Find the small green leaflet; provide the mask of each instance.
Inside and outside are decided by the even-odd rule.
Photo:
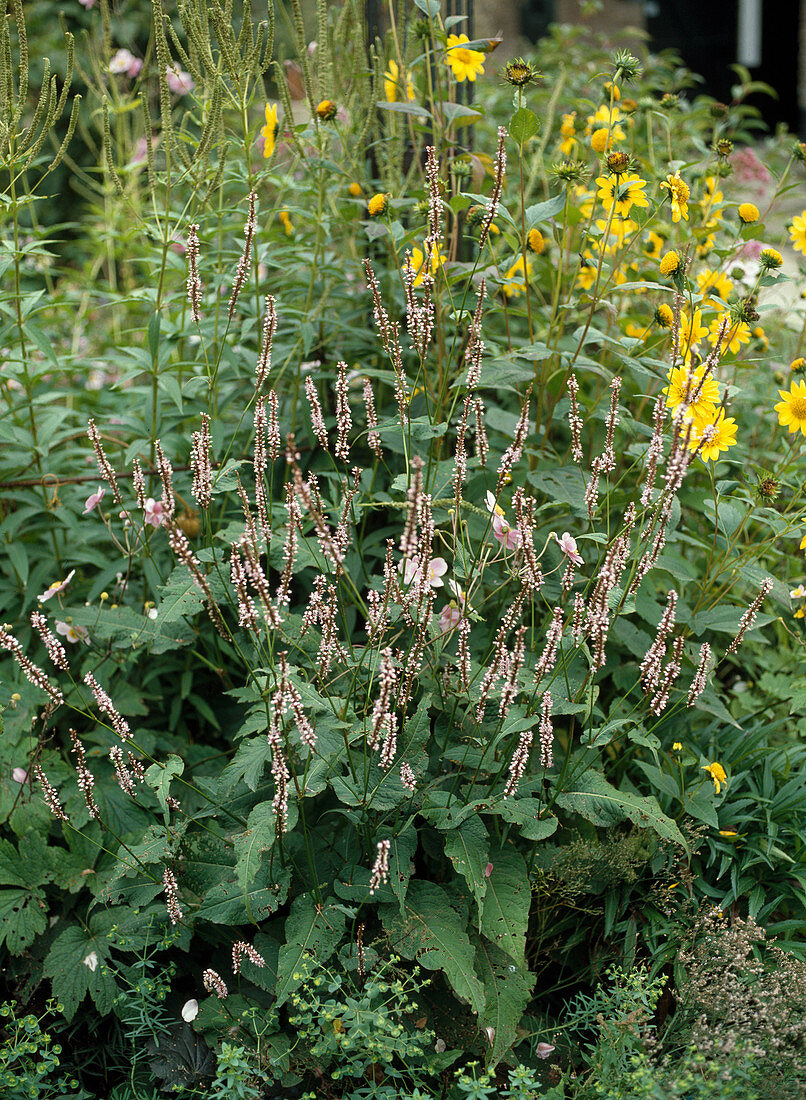
[[[346,920],[344,912],[332,904],[316,905],[310,892],[295,898],[285,925],[286,943],[280,948],[277,967],[277,993],[276,1008],[282,1006],[291,994],[301,983],[305,972],[311,973],[314,965],[303,956],[308,955],[321,964],[331,956],[343,937]]]

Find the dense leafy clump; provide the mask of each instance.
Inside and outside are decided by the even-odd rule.
[[[760,145],[743,73],[727,106],[700,94],[675,60],[603,48],[577,28],[555,27],[530,58],[502,62],[434,0],[391,6],[370,50],[361,6],[318,4],[312,23],[296,1],[258,22],[248,4],[129,5],[118,24],[107,0],[70,12],[63,51],[16,0],[3,27],[2,190],[5,205],[0,540],[4,667],[0,761],[0,949],[12,989],[0,1063],[31,1096],[389,1097],[754,1096],[774,1067],[781,1096],[802,1086],[803,788],[803,438],[806,434],[802,288],[805,216],[793,204],[806,155],[786,134]],[[720,1007],[715,958],[730,989],[730,1061],[708,1044]],[[29,35],[42,35],[58,77],[29,70]],[[58,212],[45,196],[58,179],[76,196]],[[47,1012],[61,1035],[62,1057],[39,1027]]]

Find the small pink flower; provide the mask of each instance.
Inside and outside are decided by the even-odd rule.
[[[67,623],[59,620],[55,620],[55,627],[56,633],[64,637],[72,643],[79,641],[89,642],[89,635],[87,630],[83,627]]]
[[[548,1058],[555,1049],[555,1046],[544,1042],[537,1043],[536,1053],[539,1058],[544,1059]]]
[[[127,49],[122,48],[117,50],[110,60],[109,68],[109,72],[114,75],[120,75],[124,74],[132,78],[136,77],[142,69],[143,61],[137,58]]]
[[[494,536],[500,544],[504,545],[506,549],[511,550],[519,548],[522,543],[522,537],[520,532],[512,527],[507,519],[503,510],[497,503],[492,493],[487,491],[486,498],[488,508],[493,514],[492,528]]]
[[[493,864],[490,862],[488,862],[483,873],[485,878],[489,878],[491,876],[493,869]]]
[[[182,70],[176,65],[166,67],[166,78],[169,89],[176,94],[182,95],[193,90],[195,83],[189,74]]]
[[[13,769],[12,774],[12,779],[19,784],[24,784],[28,778],[27,770],[18,766]]]
[[[438,557],[430,560],[427,570],[427,577],[429,584],[433,587],[443,587],[444,585],[442,578],[448,569],[448,565],[444,558]]]
[[[78,2],[88,10],[90,10],[94,6],[95,0],[78,0]]]
[[[53,582],[45,592],[37,597],[40,603],[48,600],[54,596],[62,592],[70,582],[76,570],[72,570],[64,580]]]
[[[438,618],[441,632],[446,633],[458,626],[462,619],[462,611],[452,602],[443,607]]]
[[[83,513],[85,515],[89,513],[98,505],[105,495],[105,487],[99,485],[99,488],[87,498]]]
[[[153,498],[147,498],[145,505],[145,513],[144,522],[156,528],[165,524],[167,517],[164,507],[161,501],[157,501]]]
[[[584,560],[578,552],[576,540],[567,532],[564,532],[560,538],[554,533],[554,537],[561,550],[574,564],[579,565],[584,564]]]

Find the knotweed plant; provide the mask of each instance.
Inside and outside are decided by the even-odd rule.
[[[781,240],[744,192],[722,142],[744,124],[739,104],[715,121],[703,103],[686,109],[686,148],[674,149],[676,110],[630,54],[618,53],[605,78],[558,64],[556,38],[539,61],[507,65],[490,119],[464,101],[466,84],[484,79],[491,45],[456,34],[433,5],[408,39],[399,28],[353,71],[333,64],[339,42],[353,41],[354,6],[319,5],[314,45],[299,7],[291,4],[297,62],[272,66],[272,26],[192,3],[174,27],[155,2],[153,84],[141,86],[146,168],[128,164],[128,85],[101,112],[109,190],[150,229],[138,263],[158,274],[132,303],[115,298],[116,323],[139,318],[140,333],[91,396],[72,406],[74,473],[50,490],[44,477],[24,485],[21,441],[15,487],[73,511],[73,542],[49,519],[52,555],[29,570],[10,540],[32,509],[29,496],[2,518],[16,585],[5,590],[2,644],[16,689],[5,715],[18,756],[9,861],[26,919],[4,934],[15,957],[40,944],[43,969],[71,1017],[89,992],[101,1013],[113,1002],[117,968],[148,917],[166,929],[166,949],[180,952],[195,1029],[238,1039],[268,1081],[311,1071],[322,1030],[292,1040],[285,1024],[324,968],[351,970],[360,986],[389,957],[431,971],[466,1043],[495,1063],[508,1054],[545,984],[595,978],[592,938],[609,954],[656,942],[674,914],[671,880],[699,898],[732,888],[690,868],[697,827],[728,838],[732,771],[705,733],[713,721],[740,738],[743,712],[730,693],[763,628],[798,596],[785,559],[804,533],[798,438],[806,432],[806,402],[797,379],[778,391],[761,314],[768,286],[783,285]],[[585,922],[559,870],[601,848],[612,874]],[[35,388],[10,384],[10,424],[41,415],[51,371],[38,362]],[[79,895],[79,906],[46,931],[45,899],[52,882]],[[103,81],[150,79],[108,43]],[[801,364],[803,333],[778,322],[783,356]],[[803,659],[798,622],[774,626],[791,659]],[[770,208],[800,165],[793,151],[768,194]],[[395,1032],[393,1076],[407,1084],[402,1050],[419,1044]],[[40,852],[41,876],[21,877],[28,850]],[[790,917],[790,893],[773,901],[776,920]],[[264,73],[274,73],[277,102],[263,98]],[[25,811],[38,823],[34,840],[20,822]],[[643,107],[627,94],[642,79]]]

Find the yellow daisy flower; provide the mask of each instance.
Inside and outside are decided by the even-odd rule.
[[[755,204],[747,202],[739,205],[737,213],[743,224],[751,224],[757,221],[759,217],[759,212],[758,208]]]
[[[387,102],[397,102],[401,97],[400,93],[405,87],[405,95],[407,100],[411,101],[415,99],[415,91],[410,77],[404,69],[402,75],[396,61],[392,58],[384,75],[384,94]]]
[[[696,276],[698,288],[703,297],[703,305],[714,305],[710,297],[711,292],[725,301],[733,288],[733,281],[725,274],[705,268]]]
[[[708,330],[702,322],[702,313],[701,309],[696,309],[690,320],[685,311],[681,311],[680,332],[680,348],[681,354],[686,362],[690,360],[691,350],[699,341],[707,335]]]
[[[679,254],[675,251],[669,251],[663,255],[659,263],[659,272],[664,277],[675,273],[679,269],[680,263],[680,259]]]
[[[574,112],[563,114],[560,129],[560,133],[563,139],[560,145],[560,149],[563,155],[569,156],[573,151],[575,146],[576,134],[575,122],[576,116],[575,110]]]
[[[806,255],[806,210],[803,210],[800,215],[794,216],[789,232],[789,236],[794,249]]]
[[[667,377],[669,383],[662,391],[666,396],[666,405],[674,414],[683,406],[687,406],[687,418],[692,419],[699,424],[707,423],[714,417],[719,398],[718,382],[710,376],[703,381],[704,367],[698,368],[692,372],[686,367],[676,367],[671,369]]]
[[[703,767],[702,770],[708,772],[715,785],[715,789],[717,794],[721,793],[722,786],[727,787],[727,775],[722,765],[716,761],[711,764]]]
[[[705,461],[716,461],[722,451],[726,451],[736,444],[737,422],[732,418],[726,418],[724,410],[720,408],[716,411],[716,416],[704,422],[695,421],[695,430],[689,442],[689,448],[693,450],[697,448],[706,427],[713,426],[716,430],[714,436],[702,446],[698,456]]]
[[[531,262],[527,261],[526,266],[526,280],[523,278],[524,268],[524,257],[521,255],[510,267],[504,275],[506,281],[502,287],[504,293],[507,298],[516,297],[523,293],[526,288],[526,282],[531,277],[532,271],[532,266]]]
[[[782,401],[773,406],[778,415],[780,425],[788,428],[790,434],[796,433],[799,429],[806,437],[806,381],[802,380],[794,380],[789,391],[778,390]]]
[[[672,219],[677,224],[681,219],[688,220],[688,201],[691,194],[686,183],[680,177],[678,172],[673,175],[668,175],[666,181],[662,182],[660,186],[669,192],[671,203]]]
[[[545,239],[541,233],[537,228],[532,228],[528,234],[528,243],[530,248],[536,255],[540,255],[545,251],[546,245]]]
[[[644,242],[644,253],[649,259],[656,260],[660,258],[664,243],[664,239],[654,231],[650,230]]]
[[[454,78],[459,82],[467,80],[474,82],[477,75],[483,75],[484,69],[485,53],[467,48],[464,44],[470,41],[466,34],[458,35],[449,35],[447,39],[445,63],[451,67]]]
[[[263,154],[265,159],[270,158],[273,154],[276,144],[276,137],[278,130],[278,120],[277,116],[278,104],[271,104],[267,102],[265,106],[265,125],[261,130],[261,135],[264,140],[264,145]]]
[[[750,337],[749,325],[745,322],[731,320],[730,316],[724,312],[720,314],[710,323],[708,339],[712,345],[716,343],[720,326],[726,318],[729,323],[723,343],[724,350],[732,354],[738,353],[742,345],[749,343]]]
[[[641,179],[634,173],[629,173],[619,177],[613,176],[607,177],[601,176],[596,179],[598,190],[597,194],[608,213],[615,206],[615,213],[626,218],[633,205],[645,208],[649,206],[649,201],[643,190],[646,186],[646,181]]]
[[[603,128],[607,134],[608,129],[611,142],[625,140],[626,135],[619,123],[622,117],[618,106],[611,109],[605,105],[601,105],[595,113],[587,118],[588,127],[586,132],[590,134]]]
[[[662,328],[671,328],[673,323],[674,317],[672,308],[667,303],[662,303],[655,309],[655,320]]]

